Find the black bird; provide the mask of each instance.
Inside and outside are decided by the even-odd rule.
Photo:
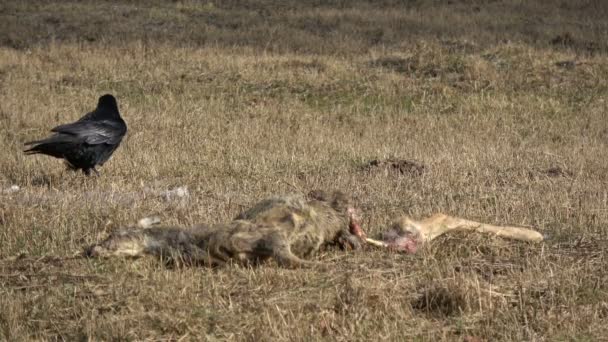
[[[28,142],[24,145],[35,145],[23,152],[27,154],[44,154],[64,159],[70,169],[75,170],[81,169],[88,177],[92,169],[99,176],[99,172],[94,168],[98,165],[103,165],[110,157],[119,145],[127,131],[127,127],[119,112],[116,100],[113,95],[107,94],[100,97],[96,109],[85,115],[76,122],[55,127],[51,131],[55,133],[50,137],[43,140]]]

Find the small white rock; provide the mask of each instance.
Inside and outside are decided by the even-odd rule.
[[[20,191],[20,187],[17,185],[12,185],[11,187],[4,190],[0,192],[6,193],[8,194]]]
[[[154,216],[152,217],[147,217],[143,218],[138,221],[137,225],[142,228],[148,228],[152,226],[160,223],[161,221],[159,217]]]
[[[162,192],[161,191],[161,195],[166,201],[179,198],[184,198],[189,197],[189,192],[187,188],[187,186],[181,186],[176,188]]]

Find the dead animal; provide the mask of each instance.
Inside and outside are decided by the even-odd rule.
[[[292,268],[317,265],[317,263],[306,260],[325,245],[336,244],[344,248],[359,249],[364,242],[365,235],[361,229],[357,213],[348,197],[340,192],[327,193],[322,191],[313,191],[307,196],[295,195],[271,198],[260,202],[239,215],[231,223],[214,225],[200,225],[189,228],[171,227],[154,227],[145,229],[134,227],[125,228],[112,233],[106,240],[87,249],[84,254],[93,257],[128,256],[135,257],[149,254],[190,263],[219,266],[232,262],[245,265],[256,265],[268,259],[274,259],[281,266]]]
[[[540,242],[544,239],[543,235],[536,231],[528,228],[508,226],[497,226],[478,222],[456,217],[449,216],[444,214],[436,214],[428,218],[417,221],[409,217],[405,216],[395,221],[389,230],[384,233],[382,240],[378,240],[366,238],[367,243],[381,247],[385,247],[395,251],[409,253],[415,253],[420,245],[431,241],[439,236],[452,231],[472,231],[482,233],[487,233],[506,238],[530,242]]]

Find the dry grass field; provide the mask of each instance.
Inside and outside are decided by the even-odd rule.
[[[0,12],[0,340],[152,340],[309,341],[313,340],[468,341],[596,341],[608,337],[608,58],[608,7],[603,1],[481,1],[259,1],[176,2],[2,1]],[[170,267],[151,257],[133,260],[62,259],[145,216],[158,215],[165,223],[182,225],[228,221],[257,200],[275,194],[302,192],[318,188],[341,189],[353,195],[364,212],[364,228],[374,237],[397,215],[406,214],[421,218],[438,211],[490,223],[535,227],[549,238],[539,246],[470,234],[445,235],[414,255],[393,254],[371,248],[356,253],[328,250],[317,256],[330,270],[282,270],[271,263],[254,269],[234,266],[219,269]],[[130,132],[98,178],[70,172],[56,158],[23,155],[23,142],[46,136],[51,127],[74,120],[94,108],[99,95],[114,93]],[[393,158],[414,161],[425,168],[369,166],[370,161]],[[184,185],[189,196],[167,198],[162,192]]]

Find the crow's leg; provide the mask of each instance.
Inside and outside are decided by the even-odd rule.
[[[91,174],[91,170],[92,170],[98,178],[100,175],[100,173],[94,168],[96,167],[91,167],[93,168],[84,168],[82,169],[84,174],[87,176],[90,176]]]

